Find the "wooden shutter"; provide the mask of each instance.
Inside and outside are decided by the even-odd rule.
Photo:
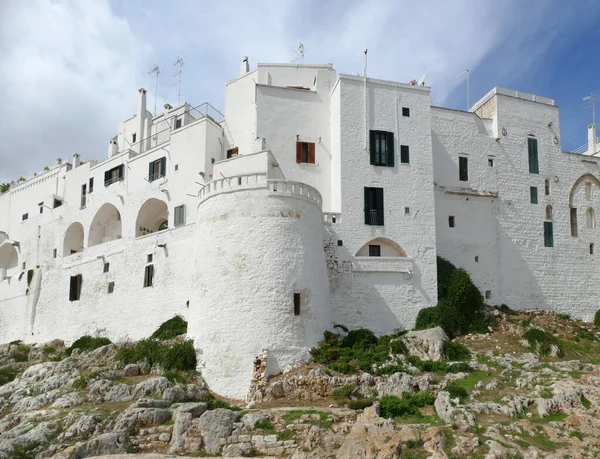
[[[377,212],[377,225],[384,225],[384,207],[383,188],[375,188],[375,205]]]
[[[315,164],[315,151],[316,147],[315,143],[308,143],[308,163],[311,164]]]
[[[72,276],[71,275],[70,280],[69,300],[70,301],[75,301],[76,299],[77,285],[77,276]]]
[[[370,224],[370,214],[371,210],[370,203],[370,191],[371,189],[365,186],[364,191],[364,204],[365,220],[365,224]]]
[[[547,247],[553,247],[553,223],[551,222],[544,222],[544,245]]]
[[[532,138],[528,138],[528,145],[529,167],[529,172],[537,174],[539,173],[538,156],[538,152],[537,139]]]
[[[166,173],[166,157],[162,157],[160,161],[161,161],[161,177],[164,177]]]
[[[537,187],[530,187],[530,200],[531,204],[538,204]]]
[[[302,142],[296,142],[296,159],[297,163],[301,163],[302,161]]]
[[[148,179],[150,182],[154,180],[154,163],[152,160],[150,163],[149,161],[149,166]]]
[[[402,145],[401,148],[401,163],[409,163],[409,147],[406,145]]]
[[[376,165],[376,131],[370,130],[370,148],[369,146],[370,154],[370,164],[372,165]]]
[[[105,186],[107,186],[109,185],[110,177],[110,170],[106,170],[104,174],[104,180]]]
[[[570,211],[570,216],[571,232],[571,236],[576,237],[578,236],[578,228],[577,213],[577,209],[575,208],[571,208]]]
[[[80,299],[82,284],[82,276],[83,275],[79,274],[76,276],[77,282],[77,290],[76,292],[77,298],[75,299],[79,300]]]
[[[389,167],[393,167],[394,165],[394,135],[392,132],[388,132],[387,135],[386,144],[387,150],[386,154],[387,164],[385,164]]]
[[[123,164],[119,166],[118,167],[118,175],[119,179],[122,179],[124,176],[124,166]]]

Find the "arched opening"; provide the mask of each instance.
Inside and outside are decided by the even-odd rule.
[[[575,181],[571,188],[569,195],[569,205],[572,209],[575,205],[574,198],[580,184],[586,181],[589,181],[592,188],[592,197],[593,195],[593,188],[594,184],[597,188],[600,188],[600,180],[591,174],[584,174]]]
[[[122,226],[120,213],[114,205],[106,203],[99,209],[94,218],[90,227],[88,242],[88,247],[90,247],[106,242],[122,238]]]
[[[546,220],[552,220],[552,207],[551,205],[547,205],[546,208]]]
[[[144,202],[139,211],[136,221],[136,229],[135,233],[137,237],[163,230],[168,228],[168,205],[163,201],[155,198],[151,198]]]
[[[0,246],[0,281],[4,280],[8,276],[12,274],[12,271],[16,271],[18,268],[18,254],[16,249],[11,243],[7,242]]]
[[[407,257],[406,252],[396,243],[386,238],[376,238],[369,242],[359,249],[355,256],[359,257]]]
[[[585,187],[585,192],[586,200],[590,201],[593,200],[593,187],[591,182],[586,182]]]
[[[65,234],[63,244],[63,249],[62,256],[65,257],[75,253],[83,251],[84,237],[84,229],[82,224],[78,222],[75,222],[70,225]]]
[[[590,208],[588,208],[586,212],[586,216],[587,226],[588,229],[594,229],[596,226],[595,214],[594,209]]]

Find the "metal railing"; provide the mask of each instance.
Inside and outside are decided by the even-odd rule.
[[[220,123],[225,119],[224,115],[217,109],[207,102],[203,103],[186,111],[190,116],[195,120],[201,119],[203,117],[208,117],[214,120],[215,122]]]
[[[531,101],[553,106],[555,105],[554,100],[544,97],[522,92],[499,87],[495,87],[484,96],[472,106],[469,110],[470,112],[474,112],[477,110],[487,102],[495,95],[503,95]]]
[[[370,224],[373,225],[382,225],[382,212],[377,210],[370,210]]]
[[[107,186],[108,186],[119,181],[125,180],[123,176],[114,176],[116,177],[112,177],[109,179],[104,181],[104,185]]]
[[[576,149],[572,151],[572,153],[581,154],[582,154],[588,151],[589,147],[589,143],[585,143]],[[599,145],[600,143],[600,137],[598,137],[596,141],[596,145]],[[591,152],[594,153],[596,152]]]
[[[158,172],[149,176],[148,179],[149,182],[152,182],[166,176],[164,171],[161,172]]]

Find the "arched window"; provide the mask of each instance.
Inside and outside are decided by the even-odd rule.
[[[552,207],[551,205],[547,205],[546,208],[546,220],[552,220]]]
[[[357,257],[405,257],[407,256],[404,250],[396,243],[386,238],[376,238],[363,246],[356,254]]]
[[[586,200],[590,201],[593,200],[593,184],[590,182],[586,182],[585,186],[585,190]]]
[[[587,228],[590,229],[594,229],[596,226],[595,214],[594,209],[590,208],[588,208],[586,212]]]
[[[63,249],[62,256],[65,257],[75,253],[83,251],[84,239],[84,229],[81,223],[75,222],[70,225],[65,234],[63,244]]]
[[[16,271],[18,266],[18,254],[14,246],[10,242],[6,242],[0,246],[0,281],[4,280],[7,275],[9,275],[10,271]]]
[[[151,198],[144,202],[144,203],[140,208],[136,221],[136,228],[135,233],[137,237],[163,230],[168,228],[168,205],[163,201],[155,198]]]
[[[122,236],[122,227],[120,214],[117,208],[112,204],[106,203],[99,209],[94,218],[90,227],[88,242],[88,247],[121,238]]]

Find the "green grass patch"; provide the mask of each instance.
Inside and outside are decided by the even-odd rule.
[[[12,381],[17,377],[18,371],[14,368],[10,367],[6,367],[6,368],[0,370],[0,386],[1,386],[8,383]]]
[[[175,343],[165,351],[161,362],[161,367],[166,370],[195,370],[197,363],[196,352],[194,348],[192,340],[186,340],[181,343]]]
[[[576,379],[580,379],[583,375],[585,373],[578,371],[569,371],[568,373],[571,378]]]
[[[93,372],[88,374],[80,376],[73,384],[73,388],[78,390],[82,390],[86,389],[90,381],[95,378],[99,376],[99,372]]]
[[[406,392],[402,394],[402,397],[398,397],[394,395],[389,395],[382,397],[380,401],[381,409],[381,417],[388,418],[401,418],[410,415],[417,415],[421,413],[418,408],[431,405],[435,402],[435,397],[428,391],[421,391],[415,394]]]
[[[264,433],[268,435],[271,435],[276,434],[275,428],[271,422],[267,420],[262,420],[264,421],[261,421],[255,425],[255,429],[259,430]]]
[[[18,343],[16,352],[13,354],[12,358],[17,362],[25,362],[28,360],[31,349],[30,347],[24,344],[19,344]]]
[[[197,364],[196,355],[192,340],[188,340],[176,343],[169,347],[155,339],[144,339],[132,346],[119,348],[117,355],[118,360],[125,364],[135,363],[147,361],[151,365],[158,364],[166,371],[174,371],[179,370],[183,371],[195,369]]]
[[[187,333],[188,323],[181,315],[177,315],[172,318],[161,324],[157,330],[151,335],[151,338],[161,340],[167,340],[175,338],[177,336]]]
[[[69,356],[71,355],[74,349],[79,349],[83,352],[91,351],[98,348],[111,343],[110,339],[103,337],[94,337],[87,335],[85,335],[76,340],[70,347],[66,349],[66,355]]]
[[[452,383],[454,386],[461,387],[468,391],[472,390],[479,381],[483,381],[484,384],[493,378],[493,373],[489,372],[482,371],[476,370],[478,371],[474,371],[463,379],[457,380]]]
[[[450,398],[459,398],[460,402],[463,403],[467,400],[469,395],[466,389],[455,382],[450,383],[452,384],[447,385],[444,389],[446,391],[450,394]]]
[[[553,413],[548,416],[544,417],[541,417],[535,416],[530,419],[531,422],[535,423],[539,423],[543,424],[553,422],[561,422],[565,420],[568,416],[567,414],[561,413]]]
[[[348,384],[336,389],[332,392],[332,396],[336,401],[349,399],[353,391],[355,390],[356,386],[352,384]]]
[[[178,371],[167,370],[163,372],[163,376],[173,383],[188,384],[188,379]]]
[[[449,341],[445,343],[445,353],[447,360],[452,361],[467,361],[471,359],[471,352],[465,345],[460,342],[456,341]]]
[[[199,400],[207,403],[208,410],[211,410],[220,408],[227,409],[233,411],[242,411],[242,409],[236,406],[232,405],[227,402],[223,400],[217,399],[211,396],[211,397],[205,400]]]
[[[591,402],[584,396],[582,396],[581,399],[581,401],[583,405],[586,409],[589,409],[591,406]]]
[[[452,373],[458,373],[463,372],[468,373],[474,371],[467,363],[463,362],[451,363],[436,361],[428,361],[422,360],[414,356],[410,356],[406,359],[421,372],[432,372],[441,374]]]
[[[571,438],[577,438],[581,441],[583,441],[583,437],[584,437],[582,433],[578,431],[574,431],[569,434],[570,439]]]
[[[290,424],[294,421],[306,415],[313,415],[317,414],[319,418],[318,420],[309,419],[309,423],[325,428],[331,428],[332,422],[328,418],[330,413],[313,410],[292,410],[287,413],[284,417],[285,424]]]
[[[556,314],[557,318],[565,320],[569,320],[570,319],[570,315],[565,313],[558,313]]]
[[[540,396],[545,399],[549,399],[553,398],[553,391],[550,389],[546,388],[541,392]]]
[[[595,326],[599,328],[600,328],[600,310],[597,310],[594,316],[594,321],[593,321]]]
[[[558,355],[561,356],[563,351],[560,348],[559,341],[556,337],[549,333],[543,330],[536,328],[531,328],[523,334],[523,338],[528,341],[529,345],[533,348],[537,350],[540,355],[550,355],[551,345],[556,345],[559,349]]]

